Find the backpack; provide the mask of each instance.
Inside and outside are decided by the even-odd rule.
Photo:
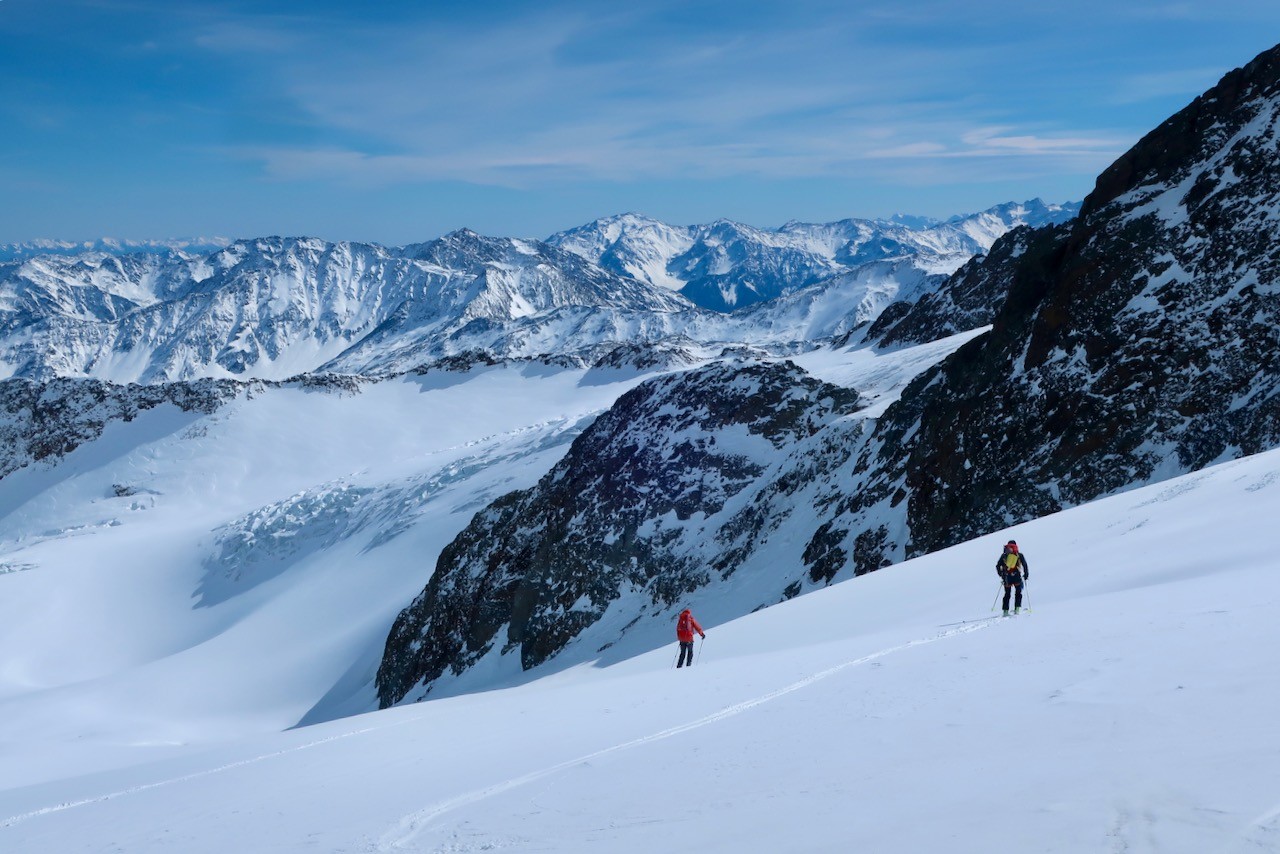
[[[1019,557],[1019,553],[1010,551],[1005,554],[1003,558],[1003,563],[1007,572],[1016,573],[1018,567]]]
[[[692,629],[691,623],[692,619],[691,614],[686,612],[681,614],[678,621],[677,630],[679,634],[692,634]]]

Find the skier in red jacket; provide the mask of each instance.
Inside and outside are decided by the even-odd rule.
[[[693,665],[693,639],[695,630],[702,638],[706,636],[704,630],[692,615],[690,609],[686,608],[680,614],[677,621],[677,635],[680,650],[677,667],[683,667],[687,659],[689,665]]]

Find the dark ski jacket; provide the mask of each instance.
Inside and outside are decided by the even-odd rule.
[[[1006,566],[1005,561],[1006,556],[1011,553],[1007,546],[996,563],[997,572],[1001,579],[1007,583],[1011,583],[1017,580],[1020,573],[1023,579],[1029,579],[1029,567],[1024,555],[1020,552],[1017,552],[1018,562],[1015,567],[1011,570]]]

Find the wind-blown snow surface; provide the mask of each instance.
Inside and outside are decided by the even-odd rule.
[[[673,671],[671,648],[602,668],[584,666],[520,687],[439,700],[272,735],[256,735],[146,759],[155,748],[134,747],[136,764],[85,774],[111,738],[182,738],[164,731],[165,713],[83,737],[52,770],[34,755],[8,763],[0,805],[0,845],[7,851],[351,852],[516,850],[646,852],[674,844],[702,851],[1110,851],[1235,852],[1275,850],[1280,836],[1280,729],[1273,724],[1280,687],[1272,677],[1280,581],[1271,564],[1276,547],[1270,516],[1280,493],[1280,452],[1270,452],[1057,514],[830,588],[722,625],[711,602],[692,602],[709,631],[693,670]],[[1012,534],[1030,557],[1030,615],[988,621],[998,546]],[[11,739],[31,722],[13,718],[11,703],[5,730]],[[199,685],[195,671],[171,686],[178,695]],[[20,674],[4,668],[9,693]]]

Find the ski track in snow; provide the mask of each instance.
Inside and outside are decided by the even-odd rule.
[[[377,842],[365,847],[370,852],[397,851],[409,844],[436,819],[444,814],[605,756],[662,740],[732,717],[813,684],[854,666],[862,665],[901,651],[979,630],[995,624],[993,620],[960,625],[929,638],[914,640],[878,651],[834,666],[764,695],[732,705],[693,721],[606,748],[475,791],[441,801],[405,816]],[[59,803],[0,819],[0,831],[29,820],[91,805],[104,803],[151,790],[208,777],[349,738],[404,725],[420,719],[416,716],[399,721],[352,730],[299,745],[184,775],[77,800]],[[1263,824],[1273,815],[1280,815],[1280,806],[1253,822],[1250,828]]]
[[[764,695],[732,705],[693,721],[615,745],[474,791],[441,801],[407,815],[377,841],[364,848],[369,852],[391,852],[401,850],[412,843],[434,820],[447,813],[501,794],[602,757],[666,739],[730,718],[776,699],[800,690],[849,668],[868,663],[897,652],[986,628],[997,623],[991,620],[972,624],[960,625],[929,638],[913,640],[897,646],[887,648],[831,667]]]
[[[352,737],[403,725],[418,720],[417,716],[392,723],[385,723],[345,732],[288,748],[176,777],[124,789],[83,799],[56,804],[8,817],[0,821],[0,831],[28,820],[89,805],[103,803],[150,790],[183,783],[211,776],[239,768],[256,764],[285,755],[299,752]]]

